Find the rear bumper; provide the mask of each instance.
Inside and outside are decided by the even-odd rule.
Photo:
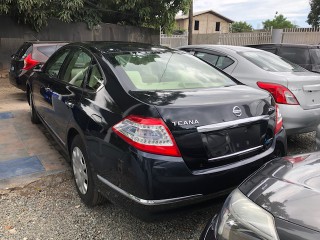
[[[305,110],[299,105],[289,105],[279,104],[280,111],[282,115],[283,119],[283,124],[286,130],[287,134],[287,135],[291,135],[310,132],[315,131],[317,127],[320,123],[320,108],[315,109]]]
[[[9,72],[9,80],[12,85],[24,91],[26,91],[26,82],[29,76],[29,73],[27,72],[23,73],[25,74],[21,74],[18,76],[14,73],[12,72]]]
[[[130,210],[137,211],[157,212],[193,204],[224,195],[229,193],[246,178],[265,163],[273,158],[275,150],[280,143],[286,152],[286,135],[284,129],[278,133],[272,146],[266,151],[260,154],[229,165],[209,169],[193,171],[189,169],[181,157],[171,157],[151,154],[135,150],[135,148],[125,160],[121,160],[122,176],[120,181],[115,184],[108,180],[108,176],[101,172],[97,171],[96,179],[99,191],[113,202],[119,203]]]

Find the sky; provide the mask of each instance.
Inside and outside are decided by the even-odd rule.
[[[251,24],[254,29],[262,29],[263,27],[262,22],[268,19],[273,19],[276,12],[285,16],[289,20],[300,27],[310,27],[306,22],[307,20],[307,16],[310,10],[309,0],[224,0],[220,1],[214,0],[194,0],[194,12],[205,10],[213,10],[226,17],[232,20],[237,21],[245,21]]]

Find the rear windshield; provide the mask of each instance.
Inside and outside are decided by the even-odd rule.
[[[211,88],[223,87],[237,85],[230,78],[197,58],[186,53],[178,52],[168,51],[166,52],[137,52],[113,54],[108,57],[113,64],[126,74],[128,78],[136,90],[173,90],[188,89]]]
[[[310,49],[311,56],[312,62],[312,64],[320,65],[320,49]]]
[[[58,45],[48,45],[50,46],[45,46],[37,47],[37,50],[48,57],[49,57],[58,49],[57,46]]]
[[[246,52],[238,52],[238,54],[242,56],[257,66],[264,70],[272,72],[303,72],[308,71],[303,68],[280,57],[271,53],[263,51],[248,51]]]
[[[24,43],[17,51],[15,55],[20,58],[24,58],[32,51],[32,47],[30,43]]]
[[[309,51],[307,48],[289,47],[282,47],[281,49],[280,47],[279,56],[280,56],[292,62],[297,64],[302,65],[310,64],[310,56]]]

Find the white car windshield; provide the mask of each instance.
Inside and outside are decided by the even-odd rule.
[[[308,71],[303,68],[280,57],[274,54],[268,52],[262,51],[248,51],[244,52],[238,52],[238,54],[242,56],[257,66],[266,71],[275,72],[303,72]]]

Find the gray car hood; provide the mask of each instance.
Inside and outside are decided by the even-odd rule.
[[[257,204],[273,214],[274,217],[280,218],[299,225],[318,231],[320,231],[320,152],[310,154],[291,157],[287,157],[271,161],[246,180],[239,188],[244,194]]]

